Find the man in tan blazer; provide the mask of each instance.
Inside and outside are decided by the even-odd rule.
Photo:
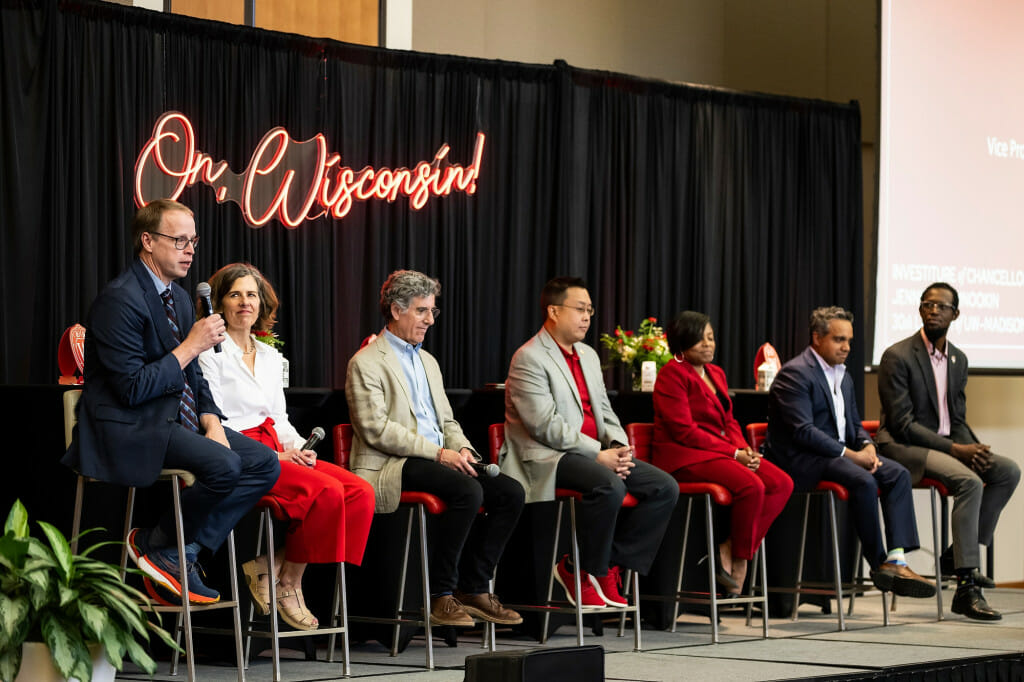
[[[354,433],[351,460],[352,470],[375,486],[377,513],[390,513],[397,509],[402,489],[436,494],[448,507],[438,518],[437,533],[431,540],[430,576],[432,597],[430,619],[436,625],[472,626],[474,617],[501,624],[520,624],[521,615],[505,607],[487,587],[524,505],[524,491],[516,481],[502,474],[491,478],[473,466],[480,459],[457,422],[445,393],[441,372],[435,358],[421,348],[426,332],[440,313],[435,304],[441,283],[417,271],[393,271],[381,288],[380,309],[386,321],[385,329],[350,360],[347,373],[346,394]]]
[[[634,461],[626,434],[611,407],[606,391],[596,350],[582,343],[594,312],[584,281],[578,278],[562,277],[548,281],[540,297],[544,324],[540,331],[513,355],[505,387],[505,443],[501,455],[501,470],[524,485],[528,502],[554,500],[556,487],[582,491],[584,497],[577,505],[577,525],[581,570],[581,605],[585,607],[627,606],[618,588],[622,567],[648,573],[678,497],[678,486],[672,476],[643,461]],[[576,603],[571,564],[567,555],[552,570],[572,603]],[[622,501],[628,491],[640,501],[635,509],[622,510]]]

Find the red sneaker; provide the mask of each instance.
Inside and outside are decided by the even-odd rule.
[[[606,606],[605,600],[597,593],[587,572],[579,568],[582,597],[580,603],[582,608],[601,608]],[[577,602],[574,596],[576,591],[570,586],[574,586],[574,573],[567,568],[567,554],[553,568],[553,576],[563,588],[570,603],[575,606]]]
[[[606,576],[598,576],[590,575],[588,576],[595,590],[606,605],[614,607],[626,607],[629,605],[627,599],[620,594],[620,587],[622,582],[621,577],[621,569],[617,566],[611,566]]]

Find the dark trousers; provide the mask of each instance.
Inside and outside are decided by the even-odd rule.
[[[576,502],[576,521],[580,558],[580,568],[594,575],[604,576],[612,564],[647,574],[654,559],[678,498],[678,485],[671,475],[643,461],[634,460],[635,466],[624,481],[608,468],[583,455],[568,453],[559,458],[556,474],[556,487],[576,490],[583,493],[582,500]],[[639,499],[638,507],[623,509],[622,502],[627,492]]]
[[[896,461],[880,456],[882,465],[872,474],[846,457],[832,458],[823,470],[822,479],[836,482],[848,489],[850,493],[850,509],[858,535],[861,541],[864,555],[873,570],[877,569],[886,557],[886,545],[890,548],[901,547],[906,551],[918,549],[919,542],[912,497],[912,488],[909,471]],[[885,527],[886,544],[883,541],[878,516],[879,490]]]
[[[525,500],[523,488],[516,480],[502,474],[496,477],[479,476],[475,478],[432,461],[418,458],[410,458],[405,461],[402,471],[402,489],[434,494],[448,505],[446,511],[438,515],[435,534],[430,538],[431,593],[436,594],[458,590],[472,594],[488,592],[488,583],[520,516]]]
[[[186,544],[194,541],[212,551],[216,551],[236,524],[275,483],[281,470],[277,454],[263,444],[227,428],[224,429],[231,449],[188,429],[172,428],[163,467],[188,470],[196,476],[196,483],[181,492],[183,529]],[[174,538],[174,513],[170,511],[162,516],[158,525],[167,537]]]

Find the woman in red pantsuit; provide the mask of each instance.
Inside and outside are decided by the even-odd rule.
[[[714,332],[707,315],[685,310],[667,327],[666,336],[673,358],[658,374],[653,397],[654,414],[653,463],[683,482],[712,482],[725,486],[733,496],[730,537],[720,545],[719,583],[726,593],[738,594],[742,588],[748,564],[774,520],[782,510],[794,487],[789,476],[749,448],[733,413],[724,371],[712,363],[715,349]]]
[[[275,552],[278,610],[283,620],[297,629],[310,630],[318,628],[318,621],[305,605],[300,584],[306,563],[361,562],[374,511],[373,487],[360,477],[329,462],[317,459],[314,451],[301,449],[305,440],[290,423],[286,413],[281,354],[252,332],[269,332],[274,323],[279,300],[271,286],[254,266],[242,262],[221,267],[210,280],[214,309],[224,317],[227,333],[221,353],[205,352],[198,357],[215,401],[227,418],[224,424],[265,444],[280,454],[281,474],[268,495],[275,498],[292,521],[286,537],[284,552]],[[242,565],[256,608],[265,615],[270,613],[269,594],[270,567],[264,555]]]

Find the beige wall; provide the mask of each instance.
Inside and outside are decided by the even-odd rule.
[[[573,66],[622,72],[645,77],[837,101],[859,100],[861,108],[864,163],[865,254],[874,253],[875,145],[878,139],[878,12],[876,2],[857,0],[593,0],[587,2],[564,0],[414,0],[412,42],[414,50],[536,63],[563,59]],[[982,439],[1024,465],[1024,423],[1024,377],[974,376],[968,386],[969,420]],[[1024,546],[1019,520],[1024,518],[1024,492],[1017,490],[996,537],[996,579],[1003,582],[1024,581]],[[868,375],[866,418],[878,418],[876,377]],[[930,533],[925,495],[920,495],[918,514],[922,535]],[[928,553],[921,551],[915,560],[927,565]]]

